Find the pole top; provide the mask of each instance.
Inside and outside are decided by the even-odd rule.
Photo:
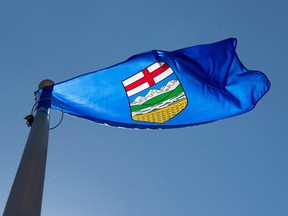
[[[45,87],[50,86],[55,84],[52,80],[46,79],[44,80],[39,83],[38,90],[39,90]]]

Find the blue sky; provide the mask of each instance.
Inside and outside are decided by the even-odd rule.
[[[189,46],[214,42],[235,36],[238,40],[237,54],[247,68],[263,71],[271,81],[272,87],[252,111],[243,115],[200,126],[165,130],[128,130],[104,126],[80,119],[65,116],[62,124],[50,133],[48,157],[42,209],[42,216],[54,215],[85,216],[96,215],[115,216],[154,216],[158,215],[173,216],[177,215],[186,216],[268,216],[272,215],[283,216],[288,214],[287,131],[288,110],[287,85],[288,32],[287,21],[287,2],[283,0],[268,1],[204,0],[122,0],[93,1],[89,0],[52,0],[48,1],[32,0],[0,0],[0,38],[1,104],[0,187],[0,210],[3,212],[29,132],[23,119],[30,112],[34,102],[34,92],[41,80],[48,78],[58,82],[92,71],[107,67],[122,61],[135,54],[154,49],[173,50]],[[55,125],[60,117],[60,113],[52,112],[51,126]]]

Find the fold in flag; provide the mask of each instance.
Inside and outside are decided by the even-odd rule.
[[[228,39],[215,43],[190,47],[170,52],[155,50],[133,56],[127,60],[114,66],[101,70],[85,74],[40,90],[40,98],[47,98],[47,94],[52,100],[51,107],[71,115],[101,123],[119,127],[136,128],[173,128],[201,124],[241,114],[251,110],[265,93],[269,90],[270,82],[263,73],[246,69],[239,60],[236,53],[236,39]]]

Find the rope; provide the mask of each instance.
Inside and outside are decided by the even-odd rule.
[[[57,100],[53,100],[50,98],[41,98],[41,99],[36,101],[33,106],[31,112],[31,116],[33,116],[33,113],[34,115],[36,105],[41,101],[46,100],[50,100],[51,102],[53,101],[57,103],[61,109],[61,117],[58,123],[53,127],[49,128],[49,130],[52,130],[58,127],[61,123],[63,119],[64,115],[64,113],[62,105]]]

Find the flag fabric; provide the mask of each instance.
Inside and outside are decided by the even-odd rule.
[[[96,122],[120,127],[133,128],[174,128],[201,124],[226,118],[241,114],[251,110],[265,93],[269,90],[270,82],[262,72],[249,70],[245,68],[238,58],[235,50],[237,40],[232,38],[211,44],[194,46],[170,52],[166,51],[154,50],[136,55],[123,62],[108,68],[85,74],[40,90],[40,98],[46,98],[48,94],[52,102],[51,107],[68,114]]]

